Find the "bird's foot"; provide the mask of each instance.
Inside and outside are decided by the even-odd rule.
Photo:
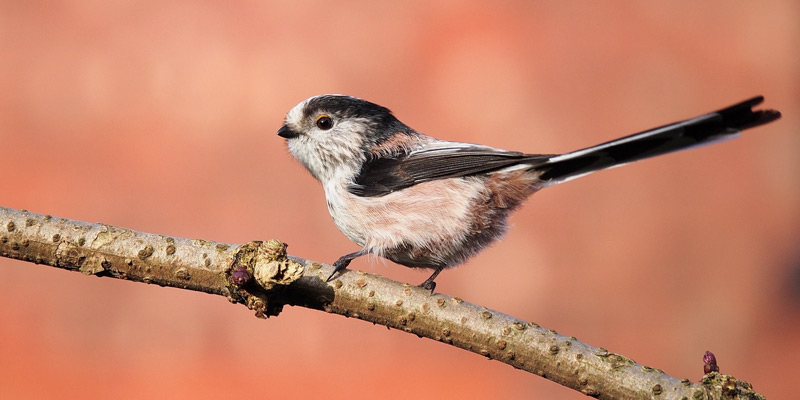
[[[444,268],[445,267],[440,267],[436,269],[435,269],[431,276],[428,278],[421,284],[418,286],[420,287],[430,291],[432,295],[437,284],[434,281],[435,279],[438,275]]]
[[[367,253],[362,251],[358,251],[353,253],[347,254],[341,257],[331,265],[334,267],[332,272],[324,282],[330,282],[336,274],[340,271],[345,269],[351,262],[354,259]]]
[[[345,269],[349,265],[352,260],[350,259],[345,259],[345,257],[343,257],[334,262],[332,266],[334,267],[332,272],[331,273],[325,281],[330,282],[336,274],[340,271]]]
[[[430,294],[433,294],[436,286],[436,282],[432,281],[434,280],[429,279],[417,286],[430,291]]]

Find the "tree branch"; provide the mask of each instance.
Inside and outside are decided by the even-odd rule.
[[[699,383],[676,379],[659,370],[641,365],[621,355],[588,345],[550,330],[459,299],[363,272],[348,271],[332,282],[324,282],[332,270],[332,266],[286,255],[286,245],[276,240],[235,245],[196,239],[186,239],[139,232],[98,223],[94,224],[42,215],[0,207],[0,256],[77,271],[90,275],[105,276],[186,289],[224,296],[231,302],[244,304],[260,317],[277,316],[285,304],[310,308],[360,319],[449,344],[536,374],[585,394],[603,399],[632,398],[683,399],[762,399],[747,383],[712,371]]]

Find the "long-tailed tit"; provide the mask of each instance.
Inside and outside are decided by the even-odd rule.
[[[501,237],[506,230],[506,221],[510,213],[535,191],[596,171],[663,154],[734,137],[742,130],[768,123],[779,118],[780,112],[773,110],[751,110],[764,100],[761,96],[691,119],[666,125],[587,148],[559,155],[529,154],[498,149],[482,145],[439,140],[416,131],[398,120],[388,109],[365,100],[343,95],[320,95],[305,100],[289,111],[278,135],[287,139],[289,150],[323,186],[329,211],[337,227],[362,249],[338,258],[328,281],[355,258],[370,253],[409,267],[433,269],[432,275],[420,285],[432,291],[435,287],[434,280],[443,269],[458,265]]]

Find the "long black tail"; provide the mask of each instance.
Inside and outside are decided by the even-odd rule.
[[[592,172],[625,164],[643,159],[736,137],[743,130],[765,124],[780,118],[780,112],[775,110],[752,110],[753,107],[763,102],[763,96],[758,96],[735,105],[695,118],[662,126],[587,148],[552,157],[546,162],[535,168],[545,172],[539,177],[549,185],[564,182]]]

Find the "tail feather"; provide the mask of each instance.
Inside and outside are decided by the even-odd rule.
[[[577,151],[551,157],[548,161],[534,168],[543,172],[540,179],[551,185],[567,181],[597,171],[656,156],[736,137],[743,130],[762,125],[780,118],[781,114],[775,110],[752,110],[753,107],[763,102],[763,96],[759,96],[732,106],[695,118],[666,125],[631,135]]]

